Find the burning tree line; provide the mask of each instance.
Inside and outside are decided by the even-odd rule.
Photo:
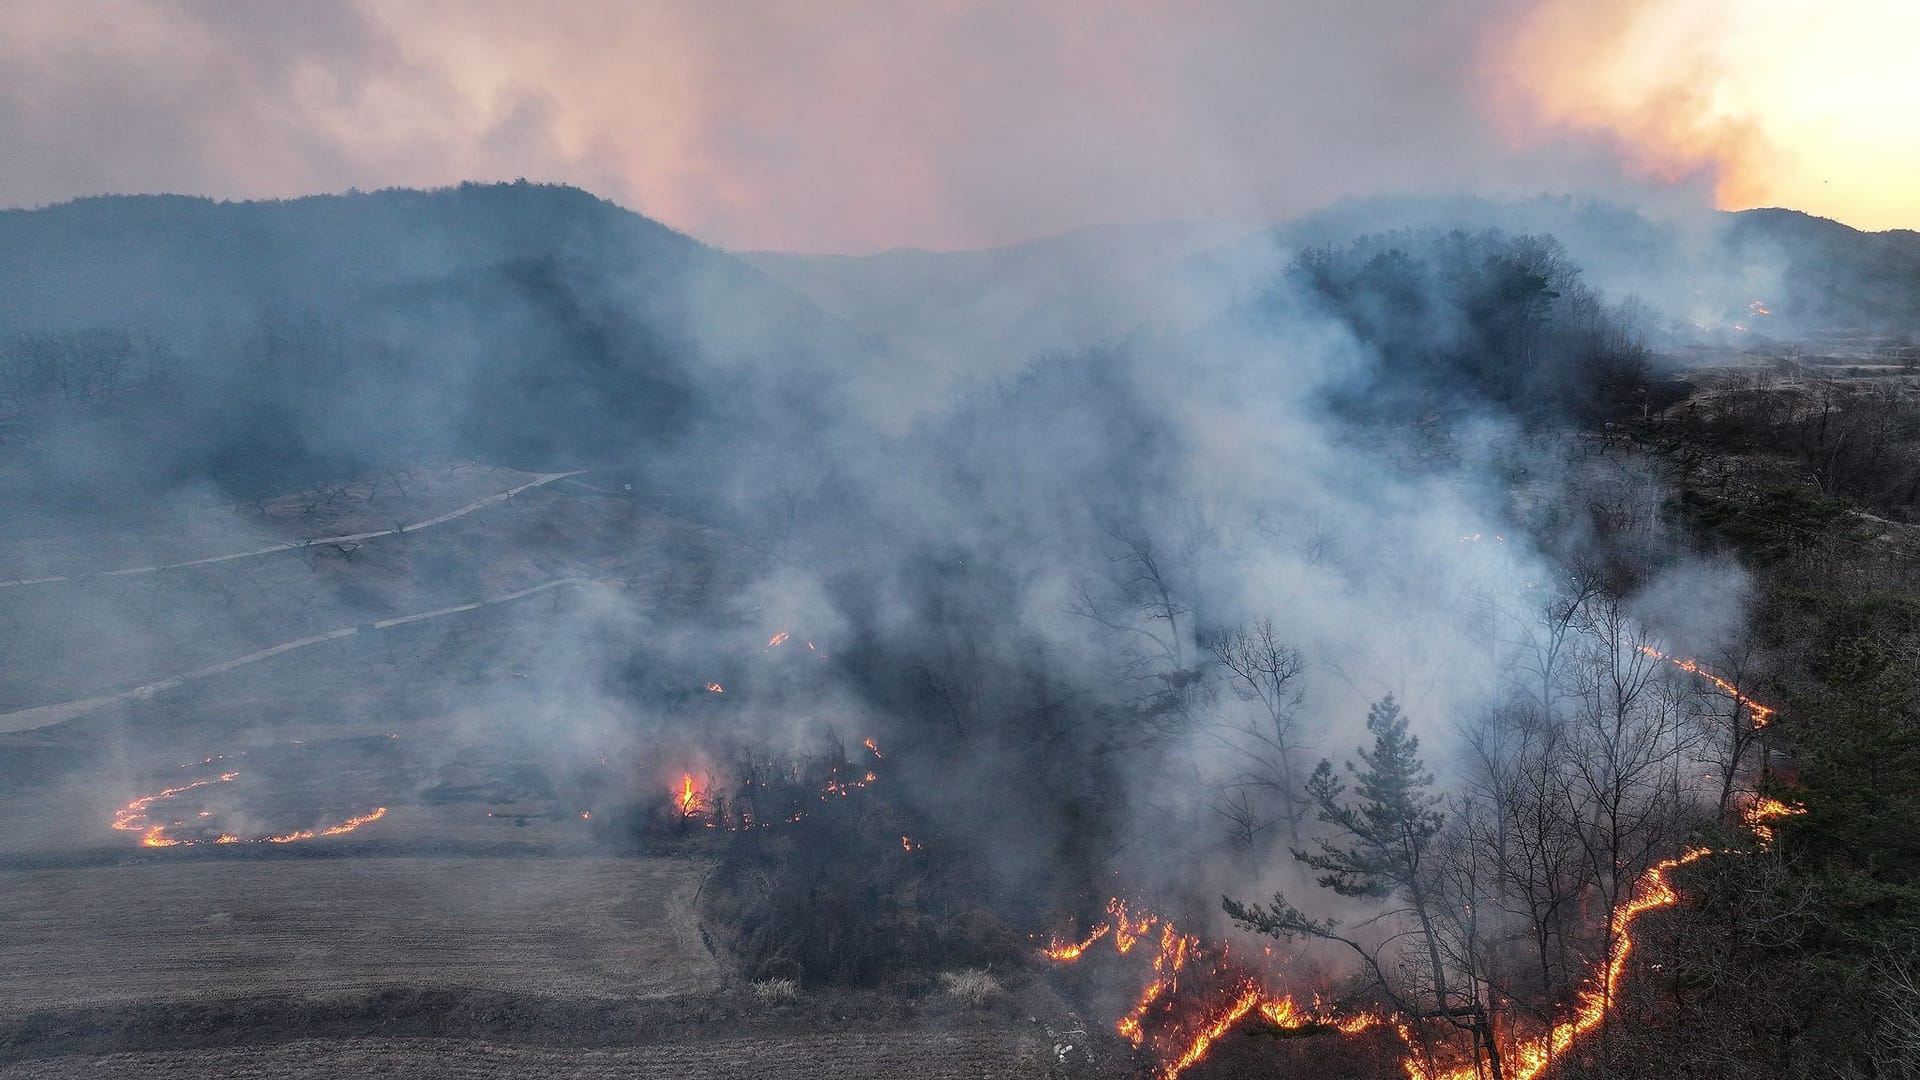
[[[1484,610],[1487,631],[1514,643],[1496,703],[1461,725],[1457,774],[1438,786],[1393,696],[1375,702],[1367,724],[1374,741],[1344,767],[1306,764],[1317,737],[1306,708],[1309,662],[1265,620],[1200,636],[1206,651],[1189,659],[1163,647],[1192,615],[1165,590],[1138,584],[1168,578],[1167,568],[1138,547],[1130,554],[1136,603],[1084,608],[1118,628],[1130,617],[1147,626],[1134,660],[1157,676],[1152,694],[1165,721],[1207,729],[1239,765],[1215,784],[1211,804],[1227,847],[1253,869],[1292,860],[1333,896],[1279,893],[1263,904],[1228,897],[1223,908],[1239,927],[1282,940],[1348,975],[1330,978],[1274,969],[1273,957],[1174,930],[1169,921],[1136,1006],[1115,1024],[1135,1045],[1149,1048],[1164,1078],[1178,1074],[1238,1025],[1292,1033],[1392,1031],[1406,1047],[1401,1067],[1416,1080],[1528,1079],[1563,1059],[1605,1064],[1612,1052],[1614,1003],[1623,986],[1637,918],[1679,899],[1670,873],[1717,850],[1753,852],[1772,837],[1772,821],[1794,810],[1762,792],[1774,770],[1765,733],[1775,713],[1739,688],[1750,672],[1732,655],[1716,669],[1664,652],[1597,578],[1568,576],[1529,611]],[[1103,940],[1124,956],[1147,931],[1111,905],[1082,935],[1058,938],[1045,951],[1056,962],[1072,962]]]
[[[1671,904],[1718,860],[1694,851],[1759,851],[1752,833],[1776,754],[1748,655],[1712,653],[1688,670],[1623,600],[1673,551],[1664,503],[1638,490],[1614,519],[1609,491],[1586,484],[1532,518],[1563,568],[1554,581],[1461,581],[1426,544],[1381,538],[1417,518],[1418,507],[1309,489],[1380,477],[1371,468],[1303,461],[1304,507],[1288,506],[1287,470],[1179,457],[1193,438],[1133,375],[1187,351],[1149,344],[1038,363],[1010,386],[921,425],[887,460],[954,504],[1002,511],[990,526],[926,513],[925,500],[821,480],[794,530],[794,546],[848,554],[822,571],[831,604],[849,623],[834,668],[900,747],[889,795],[947,832],[929,865],[971,857],[989,871],[967,877],[968,911],[1023,930],[1060,928],[1059,962],[1121,988],[1111,1024],[1164,1074],[1181,1072],[1259,1027],[1299,1035],[1355,1031],[1393,1044],[1392,1068],[1421,1078],[1526,1077],[1619,1059],[1619,998],[1632,996],[1631,943],[1649,931],[1639,918]],[[1643,387],[1638,344],[1584,292],[1551,246],[1468,240],[1430,245],[1425,263],[1367,249],[1295,268],[1315,297],[1385,355],[1390,372],[1432,371],[1383,399],[1394,418],[1522,373],[1599,371],[1597,385],[1533,387],[1578,415],[1616,417]],[[1374,740],[1349,773],[1317,766],[1338,701],[1378,697],[1398,689],[1422,731],[1458,730],[1431,776],[1394,703],[1376,702]],[[1328,578],[1347,591],[1317,611],[1261,618],[1258,584]],[[779,884],[761,867],[763,909],[848,893],[789,864]],[[1351,595],[1432,626],[1377,621],[1358,645],[1312,623],[1343,624]],[[1205,467],[1277,488],[1236,507],[1206,503]],[[1226,937],[1217,897],[1224,886],[1245,926],[1291,940],[1266,946]],[[1438,673],[1450,636],[1498,670]],[[1254,903],[1246,895],[1296,872],[1330,881]],[[1065,609],[1030,618],[1036,594],[1074,573]],[[1464,285],[1412,308],[1375,302],[1458,278]],[[1240,574],[1228,561],[1265,544],[1279,575]],[[1444,711],[1419,695],[1443,679],[1475,684]],[[1253,368],[1204,373],[1258,398]],[[817,911],[827,938],[868,940]],[[919,915],[941,891],[905,886]],[[805,978],[832,967],[824,953],[797,969]],[[1435,488],[1459,477],[1428,460]],[[977,954],[919,950],[946,964]],[[1081,513],[1081,492],[1103,493],[1093,513]],[[1222,556],[1218,530],[1246,541]],[[1426,432],[1395,431],[1417,448]]]

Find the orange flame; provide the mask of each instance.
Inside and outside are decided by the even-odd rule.
[[[148,847],[160,848],[211,843],[221,845],[243,843],[289,843],[326,836],[344,835],[385,816],[388,808],[380,807],[368,814],[350,818],[335,825],[283,834],[246,839],[224,831],[210,840],[167,836],[167,825],[151,822],[147,816],[148,809],[156,802],[171,799],[188,791],[237,779],[239,772],[227,772],[216,777],[194,781],[188,784],[164,789],[156,794],[136,799],[115,812],[111,825],[115,830],[141,833],[141,845]],[[211,816],[209,812],[202,810],[196,816],[203,818]]]
[[[1742,814],[1742,822],[1755,837],[1763,850],[1771,848],[1776,834],[1772,823],[1785,818],[1806,813],[1806,807],[1763,796],[1756,796],[1751,804]]]
[[[791,635],[785,631],[781,631],[776,634],[769,640],[768,645],[769,648],[778,646],[784,643]]]
[[[1129,922],[1126,902],[1117,897],[1110,900],[1106,910],[1114,917],[1115,935],[1115,943],[1118,952],[1123,955],[1129,952],[1140,936],[1145,934],[1156,920],[1156,916],[1150,913],[1135,921]]]
[[[1140,995],[1133,1009],[1117,1023],[1116,1030],[1138,1048],[1144,1039],[1143,1023],[1151,1007],[1167,991],[1176,987],[1179,974],[1186,962],[1190,948],[1197,944],[1197,939],[1178,932],[1170,921],[1163,926],[1159,948],[1152,965],[1154,975]]]
[[[715,694],[722,694],[725,692],[722,684],[715,682],[709,682],[705,687],[706,691]]]
[[[1675,858],[1662,861],[1645,872],[1636,883],[1635,896],[1615,911],[1611,923],[1613,948],[1598,984],[1580,995],[1572,1020],[1555,1025],[1549,1032],[1524,1041],[1509,1057],[1511,1080],[1533,1080],[1579,1038],[1601,1025],[1616,994],[1634,944],[1629,931],[1632,925],[1643,913],[1675,904],[1680,898],[1667,879],[1668,870],[1691,863],[1711,853],[1710,849],[1696,847]],[[1411,1080],[1476,1080],[1476,1068],[1470,1064],[1431,1075],[1410,1058],[1404,1065]]]
[[[1689,673],[1704,678],[1749,710],[1755,727],[1760,728],[1767,726],[1776,709],[1757,702],[1743,694],[1734,684],[1716,675],[1701,665],[1696,660],[1675,658],[1652,647],[1643,645],[1638,648],[1640,652],[1652,658],[1670,663]]]
[[[302,830],[290,833],[266,837],[263,841],[271,843],[292,843],[317,837],[342,835],[352,832],[365,825],[383,818],[388,811],[386,807],[379,807],[369,814],[350,818],[339,824],[314,830]]]
[[[690,773],[685,773],[682,777],[676,800],[681,817],[690,817],[701,809],[701,798]]]
[[[1677,903],[1678,895],[1667,879],[1667,872],[1711,853],[1701,847],[1655,865],[1637,880],[1632,898],[1615,912],[1611,922],[1613,950],[1595,985],[1580,995],[1573,1018],[1521,1043],[1509,1056],[1511,1080],[1533,1080],[1556,1058],[1604,1021],[1608,1008],[1617,995],[1633,945],[1630,929],[1643,913]],[[1337,1016],[1317,1004],[1309,1011],[1289,996],[1268,993],[1250,976],[1234,981],[1225,1004],[1211,1011],[1197,1029],[1177,1024],[1155,1044],[1165,1050],[1156,1080],[1171,1080],[1205,1057],[1217,1040],[1256,1010],[1264,1021],[1286,1029],[1323,1025],[1343,1035],[1354,1035],[1391,1021],[1370,1011]],[[1106,908],[1113,920],[1099,924],[1083,941],[1055,938],[1042,952],[1049,960],[1075,962],[1096,942],[1113,933],[1117,952],[1124,954],[1152,921],[1163,926],[1151,976],[1131,1010],[1116,1023],[1116,1030],[1138,1048],[1146,1045],[1146,1021],[1156,1005],[1179,988],[1178,975],[1200,949],[1198,938],[1180,933],[1172,923],[1149,915],[1128,915],[1128,905],[1116,897]],[[1431,1073],[1411,1056],[1403,1064],[1410,1080],[1477,1080],[1473,1065],[1466,1065]],[[1794,812],[1792,807],[1770,802],[1756,803],[1756,815],[1777,816]],[[1398,1023],[1403,1039],[1412,1038],[1406,1023]]]
[[[1116,1023],[1117,1031],[1135,1046],[1149,1048],[1161,1063],[1156,1080],[1171,1080],[1205,1057],[1217,1040],[1257,1010],[1261,1020],[1289,1030],[1319,1025],[1350,1036],[1390,1023],[1410,1048],[1415,1038],[1410,1020],[1372,1012],[1337,1014],[1315,1003],[1309,1010],[1288,996],[1268,994],[1254,976],[1234,975],[1222,947],[1214,957],[1213,976],[1232,976],[1225,990],[1204,1004],[1204,1019],[1196,1026],[1171,1019],[1181,971],[1205,951],[1198,938],[1181,934],[1170,921],[1161,920],[1160,944],[1148,979],[1131,1010]],[[1715,852],[1696,847],[1652,866],[1636,879],[1628,901],[1613,912],[1609,924],[1610,953],[1575,1001],[1572,1016],[1533,1036],[1520,1039],[1507,1056],[1507,1080],[1535,1080],[1574,1045],[1603,1024],[1619,992],[1635,942],[1631,933],[1642,914],[1677,904],[1680,896],[1668,878],[1671,871]],[[1124,955],[1155,919],[1115,897],[1106,908],[1111,918],[1078,942],[1056,937],[1041,953],[1054,961],[1075,962],[1099,939],[1113,933],[1117,953]],[[1804,812],[1806,808],[1756,794],[1740,817],[1765,848],[1773,840],[1772,822]],[[1749,710],[1757,728],[1774,713],[1691,660],[1676,660],[1648,647],[1640,651],[1705,678]],[[1410,1080],[1480,1080],[1474,1063],[1451,1065],[1433,1070],[1410,1052],[1401,1064]],[[1147,1021],[1156,1015],[1165,1026],[1148,1042]]]
[[[878,749],[874,738],[868,738],[863,741],[865,746],[873,755],[877,759],[885,757]]]
[[[1109,924],[1101,924],[1094,929],[1088,937],[1076,943],[1056,937],[1041,951],[1047,958],[1058,961],[1072,961],[1077,959],[1093,944],[1110,932],[1112,928]]]
[[[1238,998],[1211,1023],[1196,1036],[1185,1051],[1175,1060],[1163,1068],[1159,1074],[1160,1080],[1173,1080],[1187,1068],[1204,1057],[1214,1042],[1242,1019],[1260,1003],[1262,995],[1258,986],[1248,985],[1241,992]]]

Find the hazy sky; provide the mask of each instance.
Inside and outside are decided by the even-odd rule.
[[[1288,215],[1350,196],[1409,190],[1664,192],[1730,206],[1789,204],[1867,227],[1920,226],[1920,81],[1911,74],[1920,5],[1909,0],[1185,0],[684,2],[469,0],[261,3],[188,0],[0,0],[0,205],[33,205],[94,193],[172,191],[245,198],[512,177],[573,182],[723,246],[845,251],[991,245],[1104,221]]]

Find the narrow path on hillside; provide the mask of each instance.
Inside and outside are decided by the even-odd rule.
[[[590,584],[592,579],[568,577],[552,580],[504,595],[348,627],[285,642],[249,653],[242,656],[109,695],[36,707],[0,714],[0,733],[13,733],[57,724],[114,704],[150,698],[159,693],[247,665],[310,646],[353,636],[365,631],[376,631],[508,603],[564,586]]]
[[[483,498],[433,518],[388,529],[281,543],[267,547],[173,563],[64,575],[0,581],[0,588],[16,587],[148,574],[169,570],[189,568],[300,550],[304,548],[358,542],[430,528],[459,518],[509,499],[522,492],[580,474],[581,470],[543,474],[528,482]]]

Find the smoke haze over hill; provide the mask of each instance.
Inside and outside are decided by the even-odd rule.
[[[577,183],[714,243],[735,247],[838,251],[1001,245],[1091,224],[1205,218],[1278,220],[1352,196],[1409,190],[1520,194],[1566,190],[1735,207],[1781,202],[1875,228],[1915,223],[1912,204],[1888,203],[1883,193],[1920,188],[1895,132],[1914,130],[1897,57],[1847,47],[1860,26],[1912,17],[1900,3],[1848,5],[1848,22],[1811,39],[1795,26],[1832,24],[1836,13],[1802,3],[1609,5],[1583,13],[1559,0],[1504,0],[1470,5],[1271,3],[1219,0],[1173,9],[1151,4],[765,4],[651,5],[576,2],[537,15],[517,3],[356,3],[242,10],[192,0],[12,6],[0,36],[0,58],[16,76],[0,94],[0,205],[34,205],[86,194],[140,191],[251,197],[517,177]],[[1784,37],[1824,50],[1795,75],[1851,102],[1814,123],[1769,89],[1760,64]],[[1885,182],[1863,187],[1834,174],[1863,168],[1872,159]],[[1891,24],[1873,38],[1901,40]]]

